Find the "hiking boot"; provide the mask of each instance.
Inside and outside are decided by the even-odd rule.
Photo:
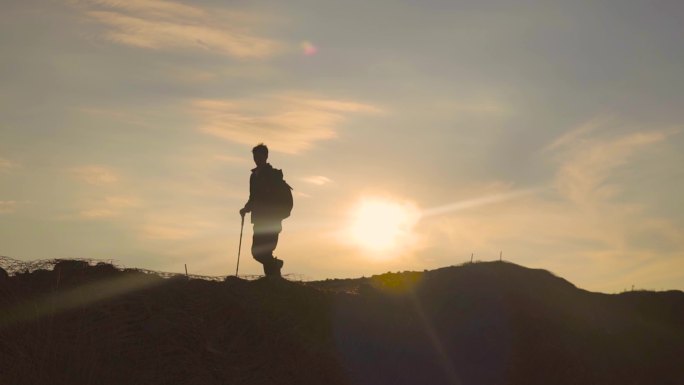
[[[278,259],[274,257],[269,262],[264,264],[264,272],[267,277],[280,277],[281,275],[280,271],[283,265],[283,261]]]
[[[281,268],[283,267],[284,263],[284,261],[274,257],[273,264],[274,275],[279,276],[281,276]]]

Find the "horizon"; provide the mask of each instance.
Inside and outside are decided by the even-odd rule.
[[[230,275],[235,271],[240,230],[239,210],[248,199],[253,146],[262,142],[270,147],[269,163],[283,171],[296,196],[292,216],[285,220],[275,255],[286,261],[282,272],[313,280],[367,276],[392,271],[422,271],[474,261],[506,261],[532,268],[542,268],[590,291],[618,292],[631,287],[652,290],[684,289],[684,167],[684,89],[683,2],[663,1],[651,4],[590,4],[523,1],[513,8],[503,0],[411,3],[381,2],[239,1],[226,5],[216,1],[94,0],[19,1],[9,1],[0,17],[0,41],[4,60],[0,73],[0,254],[21,260],[68,258],[112,259],[123,266],[181,273],[186,263],[192,275]],[[246,220],[240,266],[241,275],[259,275],[262,267],[250,256],[251,228]]]
[[[0,267],[10,279],[23,279],[34,276],[38,272],[54,272],[61,271],[59,265],[63,269],[80,270],[87,271],[104,267],[110,267],[114,270],[100,269],[112,273],[138,272],[146,276],[154,276],[165,279],[185,278],[193,280],[208,281],[217,283],[230,281],[236,279],[251,282],[263,281],[274,282],[286,282],[296,284],[340,284],[336,281],[347,281],[352,284],[362,281],[372,282],[388,292],[407,294],[409,289],[416,289],[423,278],[414,279],[426,274],[475,268],[487,268],[500,264],[536,273],[541,272],[549,274],[554,278],[571,285],[575,289],[595,294],[620,295],[626,293],[640,292],[656,294],[666,293],[675,291],[684,292],[677,289],[652,289],[633,286],[614,292],[605,292],[588,290],[551,271],[541,268],[524,266],[504,259],[496,260],[470,260],[457,264],[421,270],[387,271],[360,276],[316,279],[307,279],[295,273],[285,274],[278,280],[268,279],[264,274],[251,274],[201,275],[190,272],[171,272],[121,265],[115,260],[101,260],[90,258],[58,259],[48,259],[25,261],[17,260],[7,256],[0,256]],[[387,277],[408,276],[407,281],[400,281],[407,285],[395,287],[396,281],[387,279]],[[122,286],[121,291],[135,290]],[[348,292],[348,286],[343,291]],[[399,288],[402,290],[392,291]]]

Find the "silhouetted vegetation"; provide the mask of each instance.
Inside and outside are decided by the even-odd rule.
[[[610,295],[584,291],[548,272],[500,262],[470,264],[423,272],[388,273],[367,278],[299,283],[273,279],[249,281],[231,277],[222,283],[183,277],[163,278],[133,270],[121,270],[107,264],[92,265],[77,261],[58,262],[54,269],[0,276],[0,377],[5,384],[465,384],[680,384],[684,374],[684,292],[654,292],[639,291]]]

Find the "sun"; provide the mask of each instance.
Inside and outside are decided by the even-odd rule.
[[[350,242],[370,251],[386,251],[406,244],[411,238],[413,228],[419,218],[418,211],[413,205],[380,198],[367,198],[360,201],[352,214],[349,229]]]

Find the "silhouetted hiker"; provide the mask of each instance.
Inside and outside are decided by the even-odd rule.
[[[267,161],[268,157],[268,147],[262,143],[252,149],[254,161],[257,167],[251,170],[250,183],[250,193],[249,200],[240,211],[241,217],[251,211],[251,222],[253,226],[253,241],[251,251],[254,258],[262,264],[266,276],[280,276],[283,261],[273,256],[273,252],[277,245],[279,234],[282,230],[282,220],[288,217],[292,208],[292,200],[291,187],[284,181],[282,170],[273,168]]]

